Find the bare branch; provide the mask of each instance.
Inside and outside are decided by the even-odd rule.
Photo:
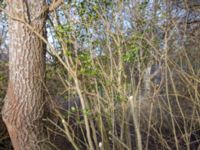
[[[50,6],[49,5],[49,10],[50,12],[55,10],[57,8],[64,3],[64,0],[54,0]]]

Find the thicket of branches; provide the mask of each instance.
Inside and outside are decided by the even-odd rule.
[[[127,149],[194,149],[198,147],[200,138],[200,117],[199,113],[200,109],[200,60],[200,41],[199,18],[200,4],[195,1],[188,2],[176,1],[169,1],[149,0],[142,1],[131,0],[123,1],[119,0],[111,1],[107,1],[103,0],[99,1],[93,1],[68,1],[50,14],[46,25],[48,38],[46,62],[46,76],[47,80],[46,91],[49,101],[55,101],[55,96],[59,107],[54,108],[54,116],[45,120],[51,126],[47,128],[53,132],[57,132],[53,140],[57,140],[61,143],[61,139],[65,138],[74,149],[114,149],[118,150]],[[6,84],[5,61],[2,60],[0,74],[0,97],[4,97]],[[59,148],[62,149],[65,144],[60,144]],[[0,143],[3,141],[0,136]]]

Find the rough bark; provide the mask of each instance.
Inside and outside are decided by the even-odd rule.
[[[7,0],[8,7],[9,21],[9,83],[6,97],[5,102],[2,113],[4,121],[7,127],[13,146],[15,150],[35,150],[46,149],[42,146],[44,146],[43,126],[41,121],[43,114],[44,98],[44,94],[43,87],[45,75],[44,58],[44,44],[40,38],[27,27],[27,23],[28,24],[33,27],[34,31],[35,31],[43,35],[45,22],[46,17],[43,11],[45,7],[45,0]],[[24,21],[18,21],[20,20],[25,20]]]

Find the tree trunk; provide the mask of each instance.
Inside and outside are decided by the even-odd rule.
[[[28,24],[33,27],[34,31],[39,32],[43,37],[44,31],[45,21],[46,17],[43,11],[46,7],[45,0],[7,0],[8,7],[9,21],[9,83],[6,97],[5,102],[2,113],[4,121],[7,127],[13,146],[15,150],[44,150],[44,135],[42,121],[44,107],[44,95],[43,86],[44,82],[45,74],[44,44],[40,38],[27,27]],[[23,19],[26,23],[23,23],[23,21],[18,21]]]

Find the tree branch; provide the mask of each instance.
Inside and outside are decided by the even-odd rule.
[[[50,4],[49,9],[50,12],[55,10],[57,8],[64,3],[64,0],[55,0],[51,3],[53,4]]]

